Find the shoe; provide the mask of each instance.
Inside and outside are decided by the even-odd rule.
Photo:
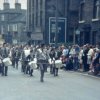
[[[58,76],[58,74],[55,75]]]
[[[31,73],[30,77],[34,76],[32,75]]]
[[[40,80],[40,82],[44,82],[44,80]]]

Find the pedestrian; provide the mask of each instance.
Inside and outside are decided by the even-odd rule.
[[[83,60],[83,71],[85,72],[89,71],[89,70],[88,57],[87,56],[89,49],[88,45],[85,45],[83,49],[82,62]]]

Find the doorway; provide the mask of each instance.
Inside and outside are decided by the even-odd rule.
[[[90,32],[85,32],[84,35],[84,44],[90,44]]]

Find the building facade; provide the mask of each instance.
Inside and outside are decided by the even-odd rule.
[[[73,40],[73,34],[75,30],[78,26],[78,17],[79,11],[78,9],[80,0],[27,0],[27,32],[28,30],[29,34],[32,33],[34,34],[40,32],[42,35],[43,33],[43,41],[46,43],[50,43],[50,39],[54,41],[52,42],[64,42],[61,40],[65,39],[64,43],[68,42],[72,42]],[[54,20],[53,26],[52,24],[53,28],[51,29],[50,28],[50,18],[56,18],[52,20]],[[63,21],[63,19],[67,19],[65,20],[64,21],[65,24],[61,23],[60,24],[61,20]],[[51,36],[50,29],[52,32],[54,36],[49,37]],[[53,37],[53,39],[51,38]],[[33,36],[34,38],[34,35]]]
[[[86,43],[95,44],[93,45],[100,43],[100,0],[80,0],[80,4],[79,15],[79,27],[78,27],[80,31],[80,43],[83,44],[88,44]]]
[[[46,10],[45,5],[45,0],[27,0],[27,32],[29,35],[27,36],[31,37],[30,34],[34,34],[33,35],[32,39],[35,40],[40,40],[41,41],[42,40],[43,42],[43,38],[45,31],[45,8]],[[39,38],[35,35],[38,34]]]
[[[5,40],[5,42],[9,42],[10,43],[15,42],[19,42],[24,41],[25,35],[24,36],[25,31],[26,21],[26,11],[27,10],[21,9],[21,4],[17,1],[19,0],[16,0],[15,4],[15,8],[10,8],[10,4],[9,4],[8,0],[5,0],[3,4],[3,10],[0,10],[0,33],[3,37]],[[21,38],[22,37],[24,38]]]

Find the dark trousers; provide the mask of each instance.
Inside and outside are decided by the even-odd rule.
[[[8,72],[8,66],[2,66],[1,69],[2,76],[5,76],[3,75],[7,76]]]
[[[15,66],[17,70],[18,68],[18,63],[19,59],[18,58],[14,58],[12,61],[12,64],[15,69]]]
[[[40,70],[40,75],[41,73],[40,80],[42,82],[44,81],[43,77],[44,79],[44,73],[45,71],[44,70]]]
[[[0,65],[0,72],[1,74],[1,69],[2,67],[0,63]]]
[[[7,76],[8,70],[8,66],[5,66],[5,70],[4,73],[5,71],[5,76]]]
[[[26,67],[26,74],[30,74],[30,66],[28,64]]]
[[[25,62],[23,60],[21,63],[21,72],[25,72]]]
[[[86,71],[84,72],[89,71],[89,64],[85,63],[83,63],[83,71]]]
[[[58,76],[58,68],[54,67],[53,70],[54,76]]]
[[[40,81],[43,82],[44,81],[43,77],[44,79],[44,74],[46,70],[46,66],[47,67],[45,63],[45,60],[40,60],[38,61],[40,69],[40,73],[41,77],[40,75]]]
[[[50,74],[53,74],[53,65],[51,63],[50,68]]]
[[[96,64],[94,68],[94,75],[98,75],[100,71],[100,64]]]
[[[22,68],[21,69],[23,73],[24,71],[24,74],[28,74],[29,67],[28,66],[28,61],[22,61]]]
[[[4,65],[1,65],[1,73],[3,77],[4,75]]]
[[[30,76],[33,76],[33,69],[30,69]]]

